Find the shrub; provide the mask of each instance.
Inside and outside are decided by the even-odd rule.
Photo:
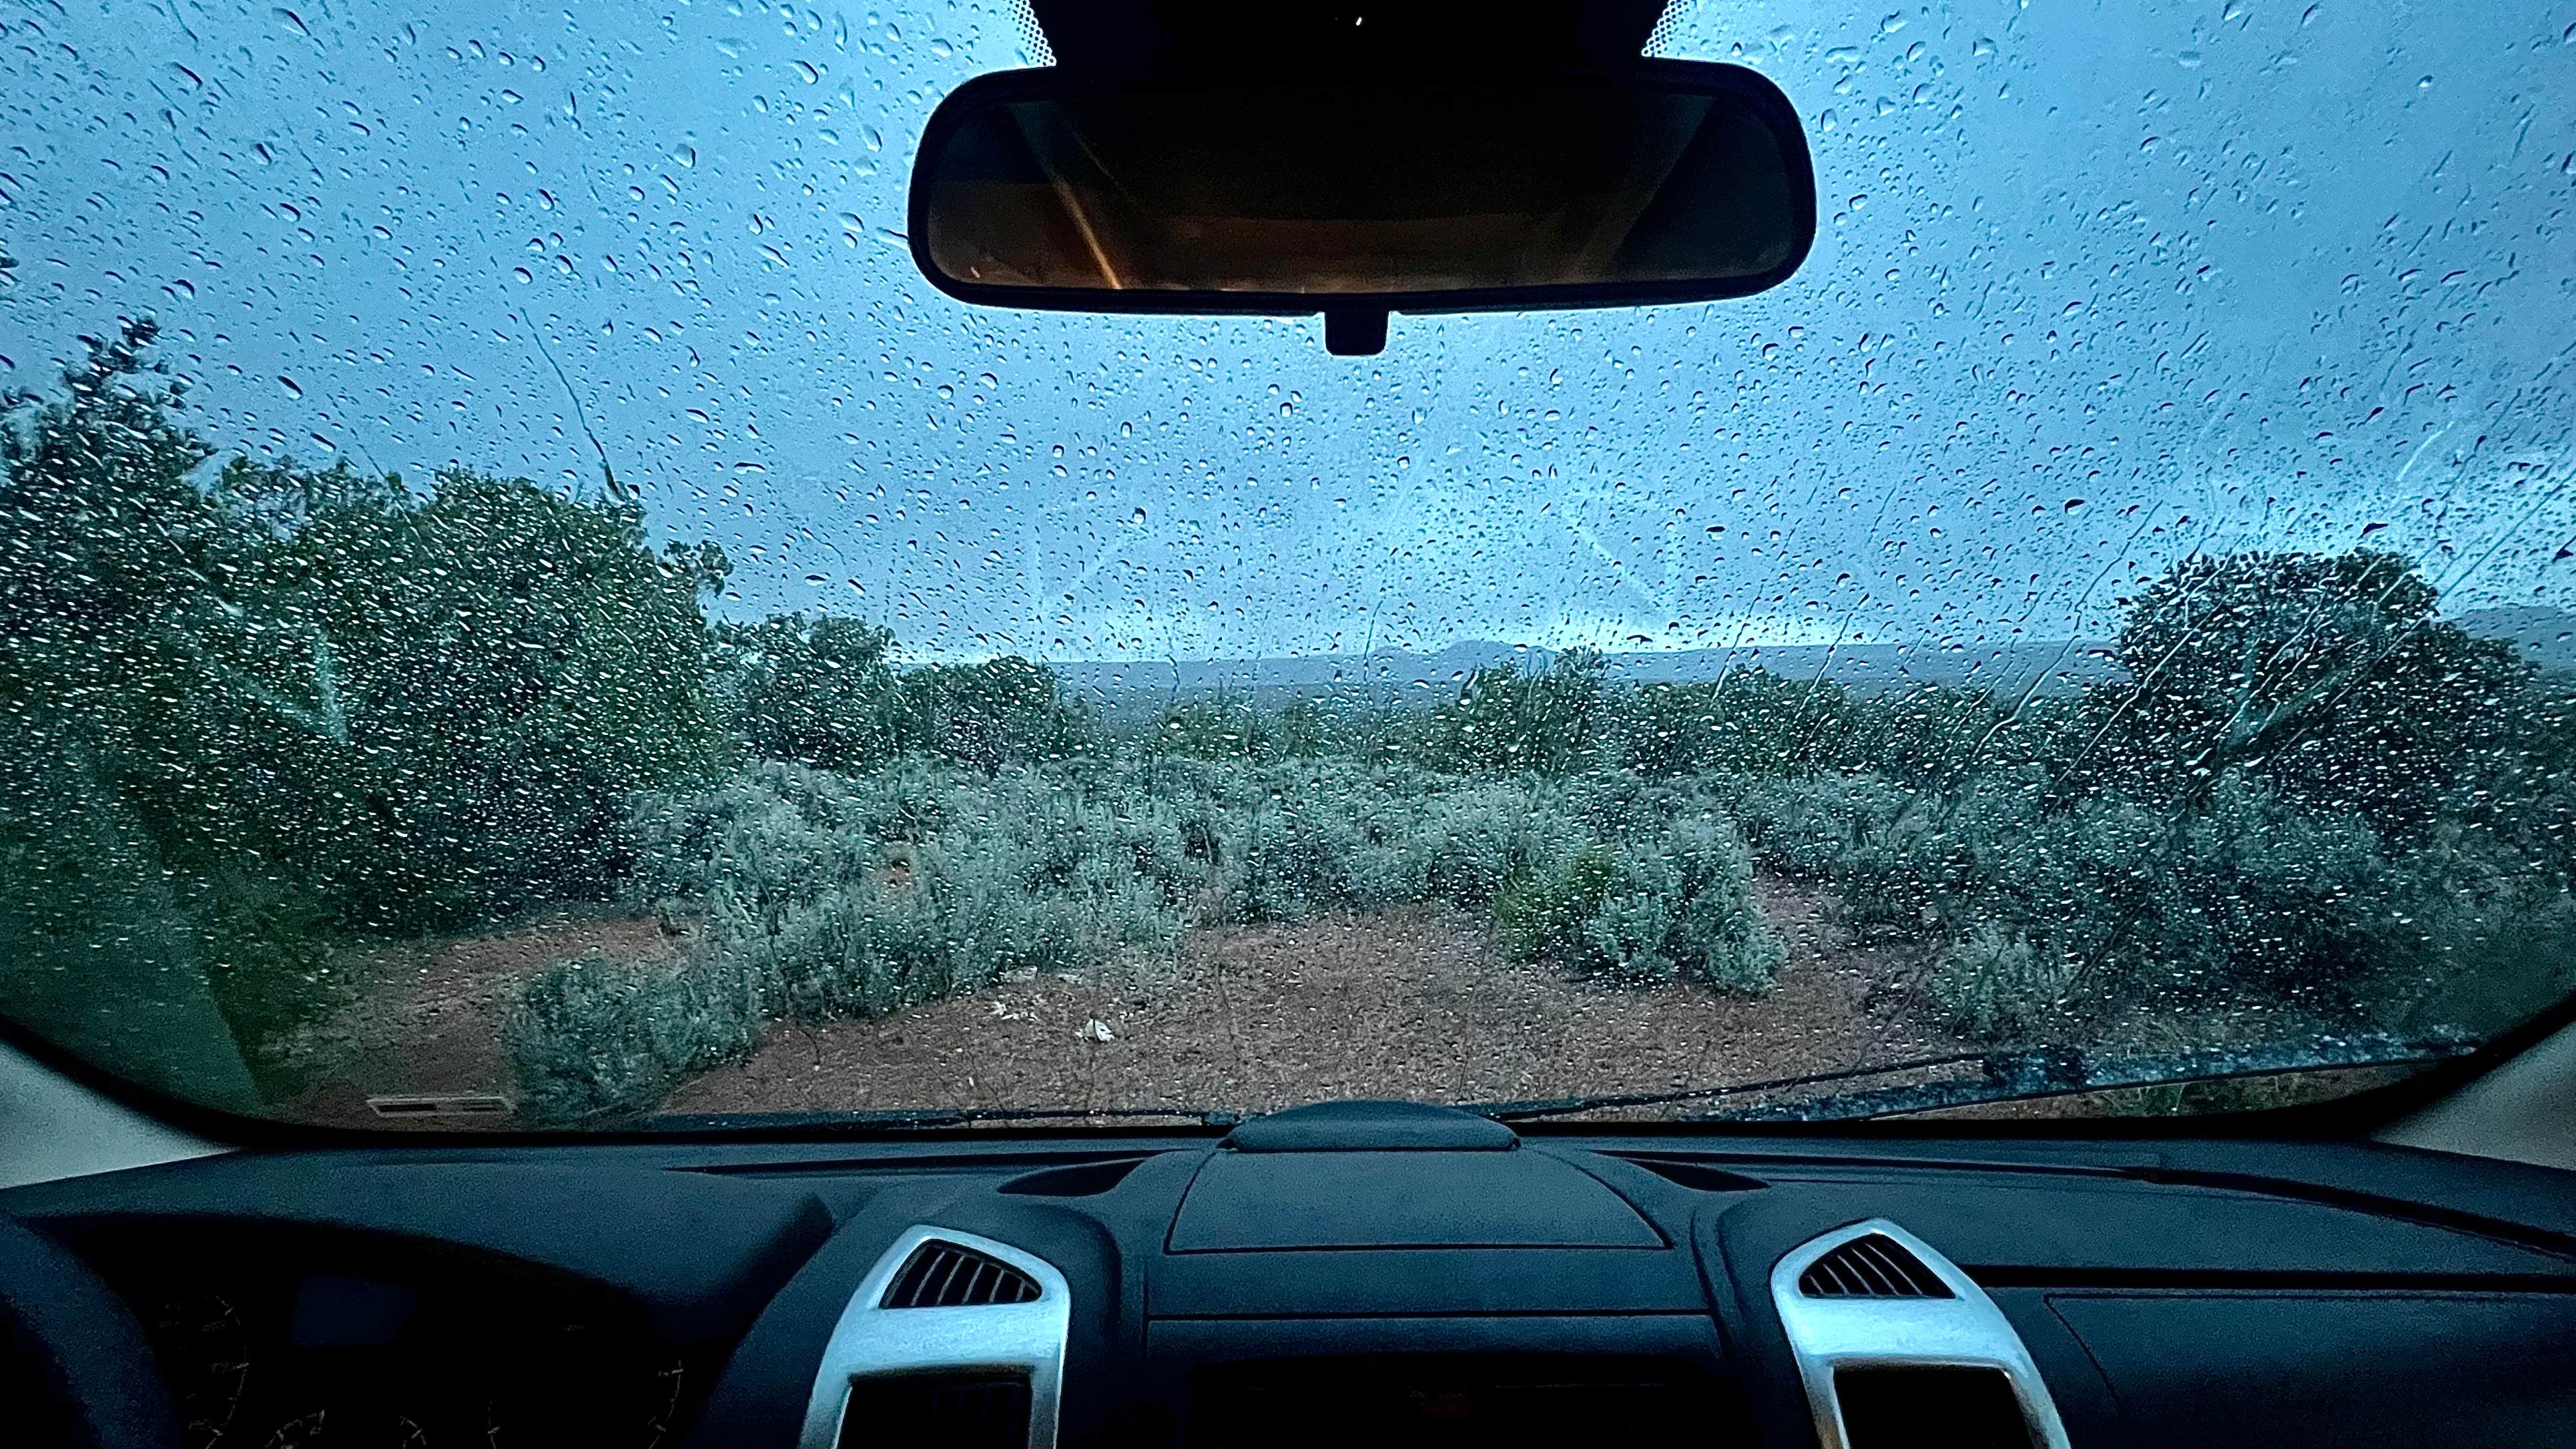
[[[1059,972],[1098,963],[1124,948],[1167,946],[1207,870],[1173,811],[1125,784],[1089,787],[1063,770],[1010,769],[993,779],[908,762],[853,778],[774,761],[750,767],[702,792],[638,798],[630,827],[638,849],[638,881],[648,897],[704,914],[703,938],[692,961],[676,969],[583,962],[541,975],[512,1019],[508,1040],[531,1115],[551,1121],[648,1108],[688,1074],[738,1058],[772,1021],[879,1017],[1022,973]],[[602,1053],[596,1081],[577,1082],[586,1052]]]
[[[2213,783],[2201,808],[2101,795],[2049,804],[2036,790],[1987,781],[1932,805],[1848,854],[1840,868],[1844,896],[1859,920],[1911,919],[1943,946],[1926,994],[1943,1020],[1979,1036],[2070,1026],[2127,1004],[2232,1008],[2293,1006],[2315,1019],[2350,1020],[2421,998],[2493,958],[2503,933],[2538,930],[2563,944],[2576,913],[2561,884],[2542,882],[2492,836],[2455,832],[2446,848],[2395,855],[2369,823],[2354,815],[2299,808],[2259,781],[2233,772]],[[2485,888],[2510,878],[2520,887],[2492,893]]]
[[[1735,669],[1716,682],[1682,684],[1660,683],[1644,685],[1623,699],[1620,746],[1629,767],[1652,777],[1679,778],[1712,771],[1766,777],[1792,777],[1832,765],[1847,753],[1843,745],[1853,707],[1841,685],[1825,680],[1785,678],[1760,669]]]
[[[2064,1017],[2077,972],[2075,964],[2064,957],[2042,955],[2021,932],[1982,921],[1961,941],[1949,946],[1926,985],[1926,1000],[1943,1023],[1979,1040],[2004,1038]]]
[[[2396,877],[2382,906],[2388,936],[2374,969],[2351,985],[2353,1008],[2370,1025],[2395,1030],[2450,1024],[2480,1035],[2504,1029],[2527,1015],[2534,999],[2553,999],[2576,989],[2576,897],[2571,897],[2566,878],[2517,841],[2453,820],[2433,831],[2414,851],[2391,858]]]
[[[1418,901],[1441,901],[1466,909],[1483,909],[1514,876],[1541,867],[1554,869],[1596,837],[1562,787],[1524,777],[1465,777],[1404,767],[1365,767],[1349,761],[1321,761],[1253,776],[1240,799],[1223,805],[1213,823],[1221,849],[1238,865],[1226,877],[1228,914],[1243,921],[1298,919],[1321,909],[1372,909]]]
[[[1719,818],[1684,818],[1675,822],[1666,837],[1665,851],[1677,870],[1679,895],[1675,918],[1668,932],[1669,948],[1684,978],[1722,991],[1756,993],[1768,990],[1785,958],[1785,949],[1764,920],[1753,892],[1753,868],[1750,854],[1735,827]]]
[[[1515,664],[1479,668],[1470,675],[1456,700],[1432,713],[1418,744],[1422,760],[1436,768],[1458,772],[1531,770],[1558,775],[1595,761],[1608,716],[1609,694],[1604,681],[1606,662],[1596,651],[1573,648],[1555,656],[1544,671],[1524,675]]]
[[[1732,790],[1732,808],[1747,843],[1765,866],[1800,879],[1823,880],[1850,866],[1857,852],[1878,840],[1917,800],[1916,794],[1870,774],[1817,776],[1797,779],[1743,781]]]
[[[1616,856],[1597,846],[1585,849],[1553,869],[1528,869],[1509,882],[1494,900],[1494,922],[1503,948],[1516,960],[1553,959],[1581,973],[1597,973],[1606,964],[1587,927],[1616,884]]]
[[[1517,874],[1558,860],[1570,852],[1577,830],[1562,812],[1546,808],[1525,786],[1510,781],[1466,783],[1429,799],[1407,820],[1402,848],[1422,895],[1471,909],[1485,906]]]
[[[1444,805],[1461,783],[1454,778],[1400,767],[1372,767],[1346,760],[1291,761],[1217,782],[1206,826],[1214,833],[1215,851],[1229,863],[1220,880],[1224,913],[1238,921],[1295,920],[1325,909],[1373,909],[1427,898],[1437,861],[1434,815],[1456,826],[1465,822],[1443,817]]]
[[[862,768],[892,756],[903,745],[904,707],[898,680],[887,659],[892,633],[853,618],[824,614],[811,618],[794,613],[774,616],[754,625],[719,625],[716,630],[715,675],[731,707],[735,729],[756,756],[840,769]]]
[[[1275,709],[1265,709],[1243,700],[1221,696],[1213,699],[1178,702],[1166,708],[1153,734],[1154,748],[1171,754],[1208,760],[1231,759],[1269,761],[1318,755],[1324,750],[1336,724],[1312,700],[1290,700]]]
[[[536,1123],[567,1124],[611,1116],[660,1102],[690,1074],[747,1058],[760,1039],[764,1019],[758,984],[720,959],[694,961],[679,967],[633,964],[595,956],[557,965],[531,979],[504,1029],[504,1040],[521,1087],[521,1117]]]
[[[1753,901],[1751,861],[1734,829],[1723,821],[1700,818],[1677,821],[1651,849],[1635,849],[1594,842],[1558,864],[1536,866],[1519,874],[1495,899],[1495,924],[1506,950],[1518,959],[1547,961],[1573,973],[1640,985],[1685,980],[1722,990],[1751,993],[1768,990],[1785,953]]]
[[[1206,903],[1235,921],[1269,921],[1435,900],[1474,910],[1490,905],[1514,954],[1574,972],[1639,982],[1685,980],[1736,992],[1766,988],[1782,956],[1751,898],[1752,859],[1732,825],[1691,794],[1618,776],[1571,787],[1527,779],[1472,778],[1337,759],[1250,764],[1150,758],[1009,767],[993,775],[901,761],[852,777],[776,761],[753,765],[702,791],[637,797],[629,824],[641,897],[704,920],[697,956],[686,968],[558,967],[514,1019],[510,1036],[531,1112],[544,1118],[646,1108],[687,1074],[738,1055],[768,1022],[882,1016],[1016,974],[1081,969],[1129,950],[1167,950],[1187,912]],[[563,1080],[593,1046],[606,1054],[599,1082],[581,1087]]]
[[[1080,749],[1089,738],[1089,724],[1081,710],[1063,696],[1053,671],[1014,655],[971,664],[935,665],[913,670],[901,677],[905,737],[912,747],[962,767],[990,772],[1010,764],[1063,759]]]
[[[1296,920],[1319,910],[1349,905],[1355,900],[1347,867],[1364,842],[1363,826],[1350,807],[1360,802],[1353,793],[1323,792],[1292,794],[1283,791],[1240,815],[1234,824],[1242,845],[1234,854],[1240,865],[1231,899],[1235,918],[1246,921]],[[1373,857],[1372,868],[1383,873],[1386,862]]]

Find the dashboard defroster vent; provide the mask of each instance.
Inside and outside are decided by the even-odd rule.
[[[885,1290],[879,1306],[886,1309],[973,1307],[1034,1302],[1042,1295],[1039,1286],[1029,1275],[991,1257],[956,1244],[933,1239],[918,1246]]]
[[[1883,1234],[1873,1233],[1852,1239],[1817,1258],[1798,1278],[1799,1292],[1811,1298],[1950,1298],[1955,1296],[1922,1261],[1902,1245]]]

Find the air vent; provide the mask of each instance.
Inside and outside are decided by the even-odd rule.
[[[1038,1284],[1030,1276],[989,1256],[951,1243],[931,1239],[918,1247],[895,1276],[879,1303],[885,1309],[968,1307],[1033,1302],[1041,1296]]]
[[[2032,1440],[2009,1380],[2002,1371],[1982,1368],[1863,1367],[1838,1370],[1834,1377],[1848,1449],[2030,1449]]]
[[[802,1449],[864,1444],[923,1449],[1055,1449],[1073,1290],[1060,1269],[1020,1247],[950,1228],[918,1223],[894,1237],[855,1286],[824,1347],[795,1442]]]
[[[2069,1449],[2069,1438],[2035,1362],[2012,1323],[1978,1285],[1934,1247],[1892,1221],[1873,1219],[1838,1228],[1789,1251],[1771,1269],[1770,1295],[1806,1391],[1818,1441],[1851,1449]]]
[[[1798,1286],[1803,1295],[1815,1298],[1953,1298],[1951,1290],[1909,1250],[1884,1234],[1871,1233],[1839,1246],[1820,1257],[1800,1276]]]
[[[836,1443],[848,1449],[863,1445],[934,1445],[944,1449],[1026,1449],[1032,1398],[1028,1382],[1013,1378],[925,1376],[854,1382]]]

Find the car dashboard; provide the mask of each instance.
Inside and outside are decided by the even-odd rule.
[[[869,1138],[694,1139],[254,1152],[14,1189],[0,1205],[81,1254],[136,1308],[197,1445],[1150,1445],[1690,1443],[1760,1445],[2462,1445],[2576,1442],[2576,1208],[2565,1173],[2366,1144],[2157,1139],[1709,1136],[1681,1129],[1532,1130],[1404,1104],[1331,1104],[1260,1117],[1229,1132],[1033,1137],[964,1131]]]

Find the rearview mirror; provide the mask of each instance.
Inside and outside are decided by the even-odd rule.
[[[1462,75],[1143,79],[1038,69],[981,76],[954,91],[930,117],[913,174],[908,235],[919,267],[941,290],[972,303],[1104,312],[1324,314],[1334,351],[1377,351],[1387,312],[1552,309],[1699,301],[1753,294],[1787,279],[1806,256],[1815,231],[1814,175],[1794,108],[1772,82],[1741,66],[1645,61],[1613,72],[1481,71]]]

